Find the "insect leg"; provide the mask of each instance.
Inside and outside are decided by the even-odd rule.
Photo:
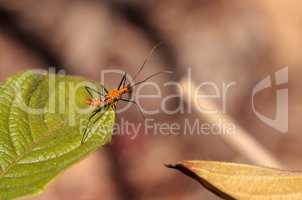
[[[113,109],[116,110],[117,104],[117,102],[116,102],[112,104]]]
[[[124,88],[126,85],[127,81],[127,77],[126,75],[122,86]]]
[[[103,89],[107,95],[108,91],[104,86]]]
[[[89,116],[87,125],[84,131],[83,136],[81,142],[82,145],[85,141],[88,135],[87,133],[88,133],[87,131],[90,124],[92,118],[103,109],[106,105],[103,106],[98,108],[94,110],[90,116]]]
[[[126,78],[126,71],[123,75],[121,80],[117,88],[120,89],[122,85]]]
[[[90,93],[90,88],[86,86],[85,85],[85,89],[88,93],[91,98],[93,97],[91,91]]]
[[[104,106],[104,111],[99,115],[101,116],[97,116],[99,117],[92,122],[95,123],[100,119],[101,119],[102,116],[107,112],[110,107],[110,105],[108,104]]]
[[[91,97],[93,97],[92,92],[94,92],[98,94],[99,95],[104,97],[105,95],[98,91],[94,89],[87,86],[85,86],[86,91],[88,92]]]
[[[105,105],[101,108],[104,108],[104,111],[99,115],[101,116],[97,116],[99,117],[93,121],[93,125],[94,124],[100,119],[101,119],[102,116],[107,112],[110,107],[110,105],[106,104],[108,105]],[[82,139],[81,141],[81,145],[82,143],[83,145],[86,140],[88,136],[86,129],[87,131],[87,128],[86,128]]]
[[[138,102],[132,101],[134,100],[124,99],[119,99],[125,102],[128,102],[134,104],[139,111],[144,120],[146,119],[146,118],[143,112],[137,103]]]
[[[93,117],[105,107],[105,105],[103,106],[98,108],[94,110],[92,114],[90,116],[88,120],[90,121]]]

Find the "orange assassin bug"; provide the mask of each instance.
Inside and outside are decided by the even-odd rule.
[[[87,130],[92,118],[101,112],[100,116],[99,116],[91,123],[96,123],[108,110],[111,106],[115,110],[118,102],[121,101],[131,103],[136,106],[139,110],[144,119],[145,118],[143,112],[136,102],[130,98],[124,98],[125,93],[131,96],[133,88],[138,85],[139,85],[160,74],[165,73],[173,73],[170,71],[161,71],[151,75],[143,80],[132,84],[127,82],[127,74],[125,71],[119,83],[117,88],[109,90],[107,90],[104,86],[103,91],[105,92],[98,91],[92,88],[85,86],[85,88],[88,93],[90,97],[85,103],[90,106],[96,107],[89,117],[87,127],[86,126],[81,142],[82,145],[84,143],[88,136]],[[133,77],[133,82],[142,70],[156,49],[159,45],[153,47],[148,56]],[[93,98],[92,92],[93,93],[97,94],[98,98]]]

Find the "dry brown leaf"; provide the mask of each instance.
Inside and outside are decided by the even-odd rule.
[[[299,173],[249,165],[243,164],[230,163],[210,161],[183,161],[174,165],[167,165],[167,167],[176,169],[201,183],[205,187],[212,192],[225,199],[260,200],[295,200],[302,199],[302,173]]]

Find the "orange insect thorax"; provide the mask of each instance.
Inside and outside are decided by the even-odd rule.
[[[125,88],[118,89],[114,89],[109,91],[107,95],[107,98],[111,100],[111,101],[114,100],[120,99],[121,96],[126,93],[130,91],[129,90],[128,87],[123,87]]]

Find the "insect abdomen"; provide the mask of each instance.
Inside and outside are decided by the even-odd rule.
[[[92,106],[97,106],[101,105],[102,102],[100,98],[96,98],[98,99],[88,99],[86,100],[86,104]]]

